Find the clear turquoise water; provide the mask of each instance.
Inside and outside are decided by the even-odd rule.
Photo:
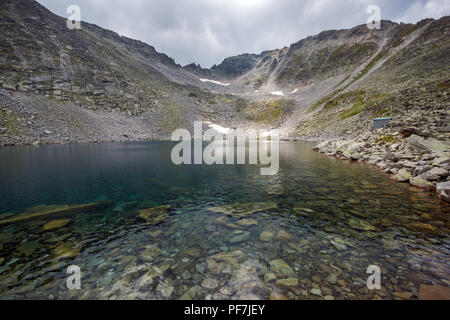
[[[366,165],[331,159],[311,151],[312,146],[304,143],[285,142],[280,145],[280,170],[276,176],[260,176],[260,167],[247,165],[176,166],[169,160],[173,143],[156,142],[152,143],[122,143],[0,148],[0,220],[37,206],[92,203],[101,200],[109,200],[113,203],[105,210],[79,213],[57,218],[49,216],[0,227],[0,297],[4,299],[178,299],[190,289],[198,299],[235,299],[281,297],[292,299],[373,299],[377,298],[390,299],[402,296],[418,298],[420,285],[449,285],[449,268],[448,205],[429,193],[390,181],[388,176]],[[252,225],[238,228],[239,218],[228,216],[228,227],[219,218],[225,215],[208,210],[212,207],[251,202],[274,202],[278,207],[254,213],[245,218],[255,220]],[[172,205],[168,217],[159,225],[148,225],[138,217],[137,210],[159,206]],[[382,290],[370,291],[366,286],[368,265],[379,265],[382,272]],[[66,267],[77,264],[81,269],[81,290],[68,290],[66,286]],[[211,261],[216,254],[233,252],[242,251],[238,262],[225,264],[218,273]],[[276,279],[272,279],[273,261],[282,259],[294,273],[289,276],[275,272]],[[63,228],[45,231],[43,226],[54,219],[71,219]],[[65,245],[78,248],[70,257],[60,259],[54,250]],[[158,254],[150,260],[141,259],[143,250],[149,246],[159,248]],[[286,287],[276,280],[287,278],[297,278],[297,283]],[[262,231],[274,233],[270,241],[260,240]],[[204,279],[214,279],[212,286],[208,286]],[[292,210],[296,206],[307,210]]]

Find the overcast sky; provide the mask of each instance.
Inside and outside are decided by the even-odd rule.
[[[183,65],[193,62],[198,63],[205,67],[220,63],[224,58],[243,53],[259,53],[265,50],[285,47],[301,39],[325,30],[347,28],[366,23],[369,16],[366,12],[368,6],[374,4],[381,8],[381,18],[398,22],[416,22],[424,18],[439,18],[450,13],[450,0],[264,0],[39,0],[37,1],[58,15],[68,17],[66,12],[69,5],[78,5],[81,9],[81,20],[94,23],[104,28],[112,30],[122,35],[143,41],[153,46],[160,52],[167,54]]]

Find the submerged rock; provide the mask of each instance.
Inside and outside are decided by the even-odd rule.
[[[252,219],[242,219],[244,220],[239,220],[237,223],[238,225],[245,226],[257,225],[259,223],[256,220]]]
[[[156,291],[159,291],[164,298],[169,298],[172,294],[174,290],[174,287],[162,282],[161,283],[160,282],[156,288]]]
[[[225,252],[214,255],[207,258],[207,263],[209,271],[215,274],[219,274],[224,272],[229,273],[233,270],[239,269],[241,263],[245,261],[246,255],[240,250],[236,250],[238,251]]]
[[[293,210],[296,213],[306,215],[312,213],[314,213],[314,210],[307,208],[303,207],[303,204],[305,203],[299,202],[294,205]]]
[[[411,299],[413,295],[413,293],[411,292],[393,292],[394,297],[398,299],[407,300]]]
[[[56,259],[70,258],[74,258],[75,257],[80,253],[81,249],[81,248],[78,244],[71,242],[67,242],[57,246],[57,247],[53,249],[53,254]]]
[[[321,289],[317,288],[314,288],[310,290],[311,294],[319,296],[323,295],[322,294]]]
[[[273,233],[269,231],[263,231],[260,235],[260,240],[265,242],[269,242],[270,241],[275,237],[274,233]]]
[[[152,230],[154,231],[150,231],[148,234],[153,238],[156,238],[163,233],[162,232],[161,230]]]
[[[66,240],[72,236],[74,235],[70,233],[65,233],[67,234],[63,234],[55,238],[51,238],[46,241],[47,242],[53,243],[65,241]]]
[[[60,215],[64,215],[95,211],[104,209],[108,207],[111,203],[111,201],[101,201],[92,203],[71,206],[67,205],[57,206],[39,206],[28,210],[21,214],[13,216],[3,220],[0,220],[0,225],[12,224],[37,218],[41,218],[50,215],[55,216]]]
[[[5,233],[0,233],[0,243],[6,243],[10,241],[14,238],[14,234],[11,232],[3,232]]]
[[[199,258],[201,255],[201,250],[198,248],[194,248],[188,248],[181,251],[180,254],[182,256],[187,256],[195,258]]]
[[[72,220],[68,219],[61,219],[57,220],[54,220],[45,224],[43,227],[44,230],[47,231],[61,228],[67,225]]]
[[[197,300],[201,298],[203,294],[203,290],[201,286],[196,285],[187,290],[180,298],[180,300]]]
[[[97,288],[105,288],[109,286],[113,282],[114,278],[114,273],[112,272],[108,272],[102,277],[97,280],[96,285],[97,283]]]
[[[270,268],[270,270],[278,276],[282,278],[295,278],[296,275],[294,271],[284,260],[280,259],[276,260],[273,260],[269,262]]]
[[[280,241],[288,241],[293,239],[293,236],[287,232],[283,230],[280,230],[277,234],[275,240]]]
[[[285,300],[289,300],[289,298],[283,294],[276,292],[272,292],[269,297],[269,300],[280,301]]]
[[[225,216],[221,216],[216,219],[215,220],[217,223],[225,225],[225,224],[229,223],[229,218],[228,218]]]
[[[414,231],[418,232],[422,232],[434,234],[438,234],[438,232],[432,225],[418,222],[414,222],[406,225],[406,227]]]
[[[277,279],[276,275],[272,272],[269,272],[264,275],[264,279],[265,283],[267,283]]]
[[[208,209],[211,211],[228,215],[241,218],[257,212],[273,209],[277,208],[279,206],[273,202],[252,202],[254,203],[233,204],[219,207],[215,207]]]
[[[376,230],[376,228],[364,220],[360,219],[353,218],[349,219],[348,223],[352,228],[364,231],[372,231]]]
[[[201,286],[208,289],[214,289],[218,287],[218,281],[214,279],[210,278],[203,280]]]
[[[247,232],[242,232],[241,230],[242,233],[236,235],[230,239],[230,242],[233,243],[237,243],[246,241],[250,239],[250,232],[246,231]]]
[[[336,284],[337,280],[337,279],[336,275],[332,273],[332,274],[329,275],[326,279],[326,281],[333,285]]]
[[[161,249],[155,244],[153,245],[148,246],[139,254],[139,258],[144,262],[152,262],[161,255]]]
[[[284,192],[284,187],[280,185],[274,185],[272,186],[271,186],[266,189],[268,194],[271,195],[282,195]]]
[[[427,285],[421,284],[419,288],[419,291],[418,295],[420,300],[450,300],[450,288],[438,285]]]
[[[297,278],[288,278],[286,279],[281,279],[277,280],[275,284],[280,287],[287,288],[293,287],[297,287],[299,284],[299,279]]]
[[[137,211],[139,218],[145,220],[147,224],[151,224],[151,225],[159,223],[165,220],[168,216],[168,212],[170,211],[171,207],[170,205],[163,205],[165,206],[161,206],[145,209],[139,210]]]
[[[23,254],[28,257],[28,256],[32,255],[35,251],[41,247],[41,245],[37,242],[27,242],[17,247],[17,251]]]
[[[334,238],[336,239],[330,239],[330,242],[336,249],[341,250],[346,250],[347,248],[347,247],[343,240],[339,238]]]

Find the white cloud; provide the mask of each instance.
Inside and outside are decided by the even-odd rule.
[[[94,23],[104,28],[113,30],[123,35],[146,42],[158,50],[174,58],[180,64],[195,62],[207,67],[221,62],[224,58],[241,53],[259,53],[263,51],[287,46],[305,37],[325,30],[347,28],[366,23],[368,16],[366,12],[367,6],[373,4],[380,6],[383,19],[406,22],[415,22],[427,17],[438,18],[449,13],[450,0],[282,0],[107,0],[39,0],[39,2],[57,14],[64,16],[68,5],[75,4],[81,7],[83,20]]]
[[[450,14],[450,0],[431,0],[426,2],[418,1],[414,2],[406,11],[395,20],[400,22],[401,21],[406,21],[417,22],[425,17],[437,19],[445,15]]]

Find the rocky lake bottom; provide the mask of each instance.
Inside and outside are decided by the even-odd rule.
[[[0,299],[322,299],[331,300],[364,299],[425,299],[437,294],[447,294],[450,283],[449,205],[430,192],[390,180],[386,174],[366,165],[329,158],[312,151],[312,144],[285,142],[280,144],[280,170],[276,176],[261,176],[259,166],[245,165],[173,165],[170,159],[172,143],[156,142],[152,143],[118,143],[14,147],[0,148]],[[367,268],[373,264],[381,268],[381,290],[369,290],[367,286]],[[81,290],[67,289],[67,268],[72,265],[80,266],[81,274]]]

